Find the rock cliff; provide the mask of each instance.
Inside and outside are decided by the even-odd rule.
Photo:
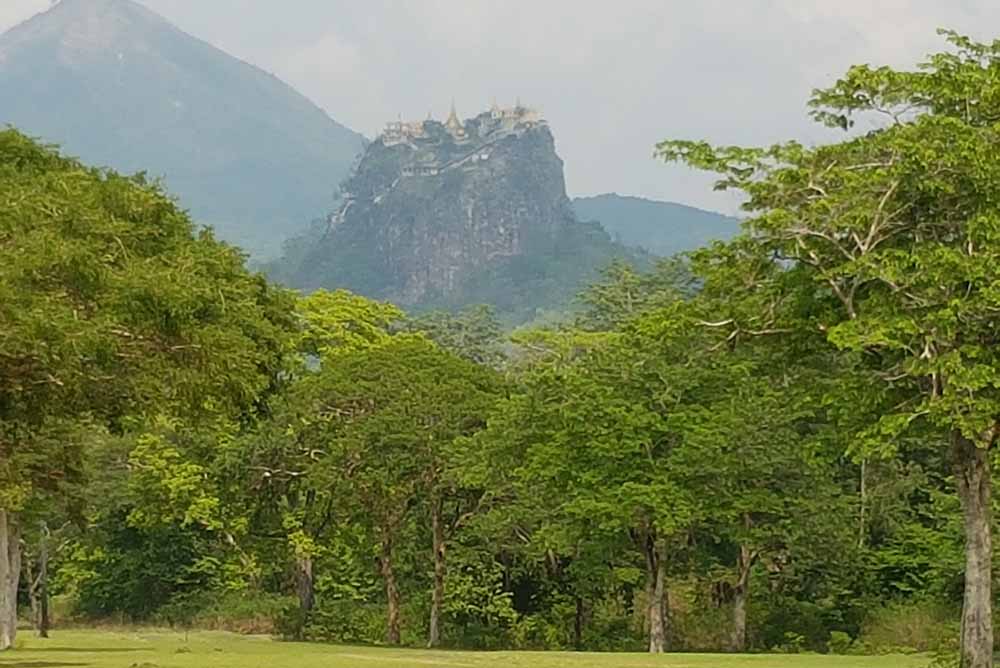
[[[472,303],[490,303],[514,320],[530,319],[538,308],[563,307],[610,259],[631,254],[613,242],[598,224],[583,225],[576,220],[566,193],[562,165],[549,127],[534,111],[518,107],[505,110],[496,108],[462,123],[453,112],[447,122],[392,123],[368,148],[354,174],[342,185],[343,206],[309,236],[289,245],[285,258],[275,273],[288,283],[306,289],[342,287],[413,308],[457,307]]]

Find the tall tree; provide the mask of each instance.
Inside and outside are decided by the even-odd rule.
[[[312,383],[311,376],[320,372],[324,363],[334,364],[337,355],[363,351],[388,342],[391,336],[390,327],[403,320],[403,313],[393,305],[370,300],[343,290],[331,292],[320,290],[298,300],[296,312],[299,323],[297,351],[303,358],[290,371],[286,391],[274,401],[267,419],[242,438],[230,457],[220,463],[219,474],[234,495],[249,511],[253,531],[258,535],[281,536],[294,556],[295,588],[302,612],[307,616],[315,606],[315,558],[321,549],[322,535],[333,523],[338,512],[338,490],[331,487],[329,477],[322,473],[330,452],[326,439],[309,440],[309,432],[296,428],[310,416],[302,412],[308,408],[288,398],[296,396],[300,385]]]
[[[864,66],[854,67],[831,88],[814,93],[812,104],[820,121],[847,129],[858,115],[886,117],[886,125],[836,144],[808,148],[792,143],[765,149],[715,148],[701,142],[673,141],[660,144],[661,156],[721,173],[720,187],[742,189],[748,196],[746,207],[754,216],[747,223],[753,243],[773,254],[789,270],[812,280],[818,298],[836,306],[815,323],[835,346],[857,353],[861,364],[892,407],[858,440],[871,452],[890,453],[906,431],[948,444],[964,516],[966,560],[961,639],[962,668],[985,668],[993,662],[991,452],[1000,434],[1000,349],[995,318],[1000,305],[1000,163],[995,160],[1000,144],[995,120],[1000,117],[1000,43],[980,44],[948,32],[954,50],[932,55],[917,72]]]
[[[322,459],[330,485],[348,481],[342,488],[352,497],[344,500],[354,511],[353,520],[371,528],[378,544],[379,568],[384,583],[387,606],[387,639],[392,645],[401,642],[401,597],[397,568],[399,541],[414,508],[424,500],[431,513],[435,569],[431,617],[440,620],[444,592],[445,558],[443,505],[450,484],[442,475],[444,449],[460,437],[470,435],[482,426],[494,400],[498,380],[492,371],[444,351],[423,337],[403,334],[368,349],[351,351],[324,358],[321,370],[301,385],[295,400],[307,409],[306,439],[328,442],[330,454]]]
[[[160,189],[140,176],[131,178],[87,168],[11,130],[0,132],[0,199],[7,203],[0,210],[0,491],[0,650],[12,648],[16,631],[16,596],[20,574],[21,512],[80,468],[82,440],[55,447],[39,436],[54,424],[92,419],[121,430],[129,417],[150,414],[220,414],[252,410],[258,397],[271,385],[288,341],[285,331],[291,325],[290,298],[245,270],[242,255],[204,233],[196,234],[190,220]]]
[[[504,338],[501,325],[492,307],[484,305],[467,307],[458,313],[434,312],[412,318],[407,324],[407,329],[422,333],[444,349],[471,361],[491,367],[500,367],[504,360]]]
[[[551,518],[545,522],[564,525],[563,532],[628,541],[645,566],[648,646],[651,653],[664,652],[667,642],[666,580],[676,546],[684,541],[700,512],[685,468],[671,466],[676,440],[667,423],[669,408],[683,392],[682,381],[654,381],[680,368],[648,367],[649,349],[639,351],[620,333],[569,332],[533,336],[532,347],[549,349],[550,355],[537,361],[522,380],[522,390],[502,405],[480,440],[496,459],[517,462],[514,472],[514,494],[533,500],[541,493],[550,498]],[[676,337],[669,346],[657,347],[657,354],[674,364],[683,356]],[[685,329],[681,319],[667,320],[678,332]]]

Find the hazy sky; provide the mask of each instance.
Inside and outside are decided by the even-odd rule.
[[[453,97],[461,113],[469,117],[488,107],[494,96],[504,105],[517,99],[542,110],[551,124],[565,167],[571,196],[612,191],[683,202],[714,209],[732,210],[734,200],[710,191],[707,178],[654,162],[653,145],[663,138],[705,138],[718,143],[766,143],[792,137],[817,142],[831,135],[809,121],[804,104],[811,89],[828,84],[852,62],[910,65],[941,44],[934,29],[949,26],[985,40],[1000,36],[1000,2],[992,0],[540,0],[140,0],[183,29],[287,80],[343,123],[369,136],[400,113],[405,118],[444,117]],[[0,31],[47,7],[50,0],[0,0]]]

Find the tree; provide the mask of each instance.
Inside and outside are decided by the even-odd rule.
[[[588,331],[608,331],[621,328],[636,318],[658,307],[666,307],[680,300],[692,297],[698,292],[697,278],[692,272],[689,257],[679,256],[659,260],[649,271],[641,272],[631,265],[620,261],[613,262],[601,273],[601,279],[582,293],[580,298],[586,307],[577,319],[577,327]]]
[[[481,427],[494,400],[498,380],[493,372],[442,350],[421,336],[397,335],[380,345],[325,357],[320,370],[300,385],[295,401],[306,408],[308,423],[302,428],[308,441],[328,443],[328,454],[322,460],[327,482],[350,495],[347,499],[354,520],[371,528],[378,546],[378,561],[385,588],[387,607],[387,639],[392,645],[401,642],[401,595],[395,566],[401,533],[411,512],[423,500],[431,512],[434,565],[434,585],[431,620],[440,620],[444,591],[446,549],[442,514],[450,482],[442,475],[445,449],[460,437],[469,435]]]
[[[444,312],[433,312],[412,318],[407,324],[407,330],[422,333],[444,349],[476,363],[492,367],[500,367],[504,360],[502,328],[492,307],[483,305],[466,308],[455,314]]]
[[[725,598],[732,606],[731,651],[743,653],[748,649],[748,614],[753,570],[762,560],[798,560],[806,549],[825,544],[841,551],[851,547],[840,522],[829,522],[827,514],[844,505],[840,487],[834,481],[835,468],[823,437],[822,393],[823,379],[812,369],[793,364],[791,360],[747,346],[741,350],[724,354],[716,368],[719,384],[699,402],[679,407],[669,419],[681,442],[674,458],[692,469],[698,467],[713,491],[702,500],[706,521],[702,530],[725,549],[724,563],[733,574],[725,579]],[[807,524],[800,518],[811,518]]]
[[[128,177],[88,168],[10,130],[0,133],[0,198],[7,203],[0,213],[0,650],[12,648],[16,629],[16,598],[20,575],[21,512],[32,506],[40,495],[57,494],[80,471],[85,440],[56,444],[43,437],[54,425],[92,420],[120,430],[129,425],[128,418],[154,414],[216,415],[252,411],[259,396],[271,385],[287,346],[291,299],[244,269],[242,255],[203,232],[196,235],[191,222],[160,189],[140,176]]]
[[[322,470],[330,446],[324,439],[310,440],[307,433],[297,427],[310,416],[303,414],[304,406],[290,399],[327,363],[335,364],[335,356],[369,349],[389,342],[391,335],[390,328],[404,318],[403,313],[393,305],[370,300],[343,290],[331,292],[320,290],[298,300],[296,312],[299,322],[299,337],[296,347],[302,361],[290,373],[284,391],[276,398],[266,419],[242,437],[232,456],[219,463],[218,475],[247,509],[253,531],[260,535],[283,537],[294,556],[296,591],[305,620],[315,605],[315,558],[321,550],[321,536],[335,520],[338,497]]]
[[[666,418],[683,381],[650,382],[657,377],[669,377],[670,370],[648,368],[649,348],[639,351],[620,333],[581,333],[569,332],[533,336],[532,346],[551,351],[526,372],[520,391],[502,405],[481,438],[493,461],[515,462],[513,486],[515,495],[532,500],[543,494],[550,500],[549,526],[592,539],[613,536],[630,543],[643,559],[647,581],[646,596],[649,652],[660,653],[666,649],[666,579],[673,550],[682,542],[700,513],[687,471],[671,464],[676,442]],[[679,348],[657,349],[657,353],[674,364],[684,355]],[[679,332],[685,328],[681,318],[665,320]]]
[[[301,334],[297,349],[302,353],[319,358],[342,352],[365,349],[386,341],[390,335],[390,327],[405,320],[403,312],[392,304],[371,300],[344,290],[329,291],[319,290],[299,299],[297,310],[301,325]]]
[[[701,142],[673,141],[659,145],[660,155],[722,174],[718,187],[743,189],[752,218],[747,222],[751,243],[771,254],[781,266],[813,283],[817,299],[830,305],[825,315],[814,322],[838,348],[855,353],[881,398],[891,406],[858,440],[866,453],[891,454],[904,432],[948,443],[963,509],[966,544],[965,586],[961,638],[961,663],[964,668],[992,666],[992,531],[990,454],[1000,434],[1000,356],[996,324],[1000,278],[1000,166],[995,159],[1000,143],[995,123],[1000,116],[1000,44],[980,44],[948,32],[954,51],[932,55],[918,72],[856,66],[829,89],[815,92],[812,102],[817,120],[847,129],[857,116],[885,115],[888,122],[877,130],[833,144],[808,149],[793,142],[764,149],[715,148]]]

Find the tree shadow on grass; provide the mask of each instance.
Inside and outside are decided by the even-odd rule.
[[[57,647],[34,646],[16,650],[17,654],[26,653],[65,653],[88,654],[115,653],[132,653],[152,651],[150,648],[136,647],[138,648],[98,648],[94,647],[82,648],[61,646]],[[0,665],[3,665],[2,659]]]
[[[0,659],[0,668],[63,668],[89,666],[93,664],[88,663],[70,662],[34,661],[15,661],[11,662],[6,660]]]

